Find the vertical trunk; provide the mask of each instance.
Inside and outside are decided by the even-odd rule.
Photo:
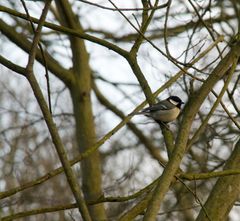
[[[90,96],[76,86],[71,90],[71,93],[73,102],[75,119],[76,123],[76,137],[80,152],[84,152],[87,148],[92,146],[95,142],[95,132],[94,128],[92,112],[90,100]],[[101,172],[99,152],[97,151],[89,157],[81,162],[82,178],[82,183],[83,191],[86,201],[91,200],[99,198],[102,194],[101,185]],[[105,220],[105,214],[104,210],[103,205],[99,204],[97,205],[89,207],[91,216],[93,220]]]
[[[91,70],[89,64],[89,57],[83,40],[79,38],[69,36],[71,46],[73,67],[72,65],[73,77],[74,79],[72,84],[68,85],[71,95],[76,126],[76,139],[80,152],[84,152],[96,142],[95,128],[94,123],[92,109],[91,99],[90,95],[91,91]],[[101,171],[100,158],[98,150],[89,157],[81,162],[83,192],[86,200],[92,200],[96,199],[102,195],[101,178]],[[61,23],[76,30],[83,31],[80,22],[74,13],[68,0],[56,0],[55,3],[57,7]],[[105,210],[103,204],[99,204],[97,205],[89,206],[90,214],[93,220],[99,221],[100,220],[106,220]]]
[[[76,125],[76,138],[79,149],[80,152],[84,152],[96,142],[96,138],[94,121],[93,117],[91,99],[91,70],[89,66],[89,57],[87,52],[83,41],[79,39],[71,39],[71,42],[74,42],[72,49],[73,53],[73,70],[75,79],[75,83],[70,88]],[[99,152],[97,151],[89,157],[81,162],[82,178],[82,183],[84,195],[86,200],[93,200],[98,198],[102,195],[101,180],[101,168]],[[104,207],[102,204],[97,204],[89,207],[91,216],[93,220],[105,220],[106,218]]]

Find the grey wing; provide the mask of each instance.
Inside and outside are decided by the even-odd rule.
[[[167,110],[175,108],[175,106],[167,101],[168,100],[165,100],[161,101],[153,105],[142,110],[141,113],[148,113],[161,110]]]

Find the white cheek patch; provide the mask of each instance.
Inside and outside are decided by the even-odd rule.
[[[179,104],[179,102],[177,102],[171,99],[169,99],[169,103],[170,101],[174,106],[175,104],[175,106]]]

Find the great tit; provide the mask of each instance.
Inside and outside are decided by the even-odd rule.
[[[177,96],[171,96],[166,99],[161,101],[151,106],[144,109],[140,112],[133,114],[136,115],[144,115],[153,119],[158,122],[168,123],[175,120],[178,116],[180,112],[181,108],[181,106],[184,102]]]

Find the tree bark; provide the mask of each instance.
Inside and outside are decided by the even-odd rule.
[[[228,215],[236,200],[238,199],[240,191],[240,175],[232,175],[228,176],[219,178],[217,182],[213,188],[204,206],[204,209],[202,209],[199,214],[197,218],[197,221],[202,221],[209,220],[206,216],[206,214],[207,213],[211,220],[213,221],[218,220],[216,221],[221,221],[228,220]],[[240,168],[240,139],[235,146],[235,148],[227,162],[224,168],[224,170],[231,169],[235,169]],[[206,213],[205,214],[204,210],[206,211]]]

